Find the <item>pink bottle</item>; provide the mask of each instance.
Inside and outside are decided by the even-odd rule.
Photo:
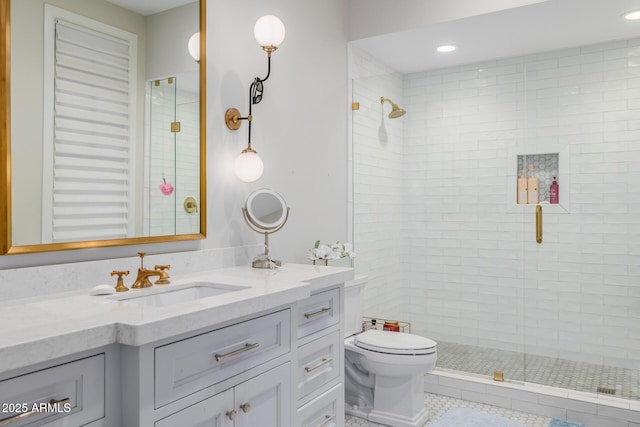
[[[552,183],[551,183],[549,192],[550,204],[558,204],[559,202],[559,186],[557,182],[556,178],[554,175],[553,179]]]

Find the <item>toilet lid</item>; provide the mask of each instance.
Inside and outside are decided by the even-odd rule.
[[[434,353],[436,350],[437,343],[427,338],[412,334],[388,331],[372,330],[356,335],[354,343],[358,347],[373,351],[390,354],[404,354],[413,355]]]

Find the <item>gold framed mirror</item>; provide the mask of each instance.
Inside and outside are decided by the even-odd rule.
[[[202,239],[206,236],[206,45],[206,0],[177,0],[169,10],[147,10],[132,0],[0,0],[0,202],[0,255],[41,252]]]

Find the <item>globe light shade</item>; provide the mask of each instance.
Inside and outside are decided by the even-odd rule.
[[[244,182],[253,182],[257,180],[262,176],[264,168],[263,162],[256,152],[252,150],[253,151],[244,151],[235,159],[234,166],[234,171],[237,178]]]
[[[275,16],[271,15],[265,15],[258,19],[254,27],[254,36],[258,44],[264,48],[269,48],[274,51],[283,41],[285,37],[285,27],[281,20]]]
[[[200,60],[200,32],[197,32],[191,36],[188,42],[188,49],[189,53],[193,59],[197,62],[201,61]]]

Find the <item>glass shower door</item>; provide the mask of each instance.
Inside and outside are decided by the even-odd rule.
[[[175,205],[176,229],[176,234],[189,234],[198,233],[200,229],[200,144],[199,123],[200,119],[199,86],[199,72],[179,74],[176,78],[176,120],[179,124],[179,132],[174,133],[175,139],[175,170],[177,170],[175,187],[176,197]]]
[[[525,213],[511,207],[505,209],[508,183],[504,172],[509,150],[499,150],[490,129],[479,138],[474,133],[477,127],[467,108],[462,108],[458,99],[444,97],[435,84],[442,70],[406,76],[391,73],[378,73],[352,80],[352,99],[355,104],[352,113],[353,236],[356,254],[355,267],[358,272],[370,275],[365,293],[365,315],[386,316],[411,322],[411,332],[438,341],[438,369],[506,381],[524,381],[524,284],[526,264],[524,258]],[[405,110],[407,114],[396,118],[388,116],[391,109],[380,97],[388,98]],[[501,104],[487,105],[497,114]],[[427,87],[435,93],[426,95]]]
[[[150,115],[147,128],[149,141],[145,155],[149,165],[146,185],[147,201],[145,216],[150,235],[171,235],[176,234],[176,140],[176,136],[179,131],[179,123],[176,119],[176,77],[171,77],[148,82],[150,89]]]
[[[640,104],[640,95],[630,88],[637,86],[638,49],[634,42],[620,41],[614,46],[604,44],[575,49],[571,61],[586,62],[595,55],[606,59],[596,64],[607,68],[605,73],[586,66],[575,69],[575,74],[560,79],[543,81],[539,75],[526,78],[525,90],[534,100],[527,105],[527,134],[533,136],[527,163],[532,163],[539,179],[542,214],[542,241],[524,255],[531,260],[526,271],[526,339],[527,349],[526,380],[530,382],[622,399],[640,400],[640,313],[639,270],[640,197],[635,184],[639,176],[637,165],[640,161],[635,106]],[[552,52],[532,61],[529,67],[533,69],[556,55],[562,59],[566,52]],[[566,86],[554,92],[535,89],[552,83],[557,86],[561,80]],[[552,166],[546,177],[544,167]],[[554,190],[554,175],[558,188]]]

